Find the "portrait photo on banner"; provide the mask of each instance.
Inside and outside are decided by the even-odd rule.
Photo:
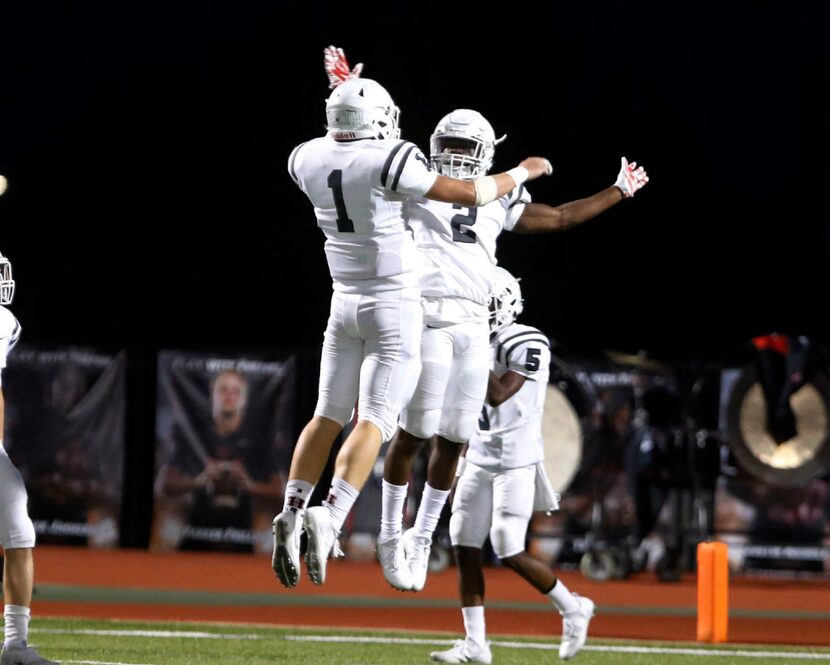
[[[271,521],[281,507],[295,434],[296,382],[296,359],[290,356],[280,360],[205,355],[180,351],[161,351],[158,360],[156,423],[156,474],[154,486],[154,512],[150,546],[155,551],[184,550],[212,550],[269,553],[271,546]]]

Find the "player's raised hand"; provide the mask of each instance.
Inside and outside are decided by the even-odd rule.
[[[329,88],[333,89],[345,81],[351,79],[360,77],[363,67],[363,63],[359,63],[351,70],[342,48],[338,48],[332,45],[324,48],[324,67],[330,83]]]
[[[550,162],[546,158],[536,157],[529,157],[522,161],[519,166],[523,167],[528,170],[528,180],[532,180],[544,175],[549,175],[553,173],[553,168]]]
[[[614,185],[620,189],[624,198],[633,197],[636,192],[647,184],[649,179],[644,167],[638,167],[636,162],[628,163],[627,159],[623,156],[621,159],[621,168]]]

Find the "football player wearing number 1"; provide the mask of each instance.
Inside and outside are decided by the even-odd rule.
[[[392,437],[400,409],[409,398],[418,378],[422,316],[416,268],[420,257],[403,218],[402,205],[410,195],[466,206],[485,205],[525,182],[552,171],[547,159],[532,156],[506,173],[464,181],[435,173],[421,151],[412,143],[399,140],[399,110],[386,90],[374,80],[355,78],[336,87],[326,102],[327,134],[295,147],[288,160],[288,173],[313,204],[318,225],[325,235],[325,251],[333,283],[330,315],[324,336],[317,405],[313,416],[301,433],[292,458],[283,511],[274,518],[272,566],[278,579],[289,588],[299,583],[299,543],[301,528],[308,534],[307,573],[314,584],[325,582],[328,555],[340,553],[337,540],[341,526],[367,478],[383,441]],[[358,420],[336,459],[332,487],[323,505],[306,510],[307,501],[327,462],[335,438],[351,417],[357,401]]]
[[[493,269],[496,263],[496,239],[504,228],[519,233],[542,233],[563,230],[590,219],[638,191],[649,180],[644,169],[624,158],[615,184],[587,198],[553,207],[530,202],[530,195],[522,184],[480,208],[414,196],[404,204],[404,214],[415,235],[415,243],[423,258],[420,277],[425,323],[421,343],[421,370],[415,392],[401,415],[400,424],[385,458],[381,523],[377,551],[387,582],[401,591],[420,591],[425,583],[433,534],[450,491],[460,450],[474,430],[487,388],[489,350],[487,312]],[[486,175],[492,165],[498,141],[490,123],[475,110],[457,109],[440,120],[430,139],[430,162],[441,175],[473,182]],[[427,481],[413,527],[402,535],[402,519],[412,465],[423,444],[437,434],[428,464]],[[359,80],[363,63],[350,70],[342,49],[331,46],[324,51],[324,66],[332,88]]]

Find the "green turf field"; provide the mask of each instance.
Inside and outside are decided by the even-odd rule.
[[[200,624],[129,622],[34,617],[30,631],[30,642],[46,657],[68,663],[92,665],[191,665],[215,663],[225,665],[262,665],[278,663],[301,665],[396,665],[429,663],[429,651],[450,647],[451,639],[446,635],[365,631],[336,631],[316,629],[274,628],[234,624]],[[709,647],[696,644],[641,643],[590,639],[585,649],[572,661],[577,665],[637,665],[641,664],[680,665],[749,665],[799,663],[830,663],[830,649],[809,649],[792,647],[724,646]],[[558,641],[505,638],[493,636],[493,665],[526,665],[559,662],[557,651]]]

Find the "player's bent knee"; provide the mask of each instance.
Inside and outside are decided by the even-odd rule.
[[[415,437],[421,439],[429,439],[438,432],[438,427],[440,419],[440,410],[423,410],[405,409],[401,415],[401,426],[406,432]]]
[[[27,498],[24,492],[22,497],[3,507],[2,514],[2,525],[0,525],[0,544],[5,549],[28,549],[34,547],[36,538],[34,526],[27,512]]]
[[[528,522],[527,518],[523,516],[513,515],[497,514],[490,529],[490,537],[494,552],[499,559],[505,559],[516,555],[525,550],[525,540]]]
[[[381,432],[382,441],[387,441],[391,440],[397,429],[397,420],[394,414],[375,408],[368,404],[364,409],[359,412],[359,420],[366,421],[374,425]]]
[[[478,514],[471,511],[459,510],[455,510],[451,516],[449,526],[450,539],[453,547],[460,547],[481,548],[487,536],[487,524],[483,522]]]
[[[444,413],[438,434],[442,437],[451,441],[463,444],[469,441],[475,431],[480,413],[479,411],[468,411],[452,410]]]
[[[353,406],[341,406],[322,401],[317,404],[314,415],[326,418],[337,423],[342,427],[351,419],[353,411]]]

